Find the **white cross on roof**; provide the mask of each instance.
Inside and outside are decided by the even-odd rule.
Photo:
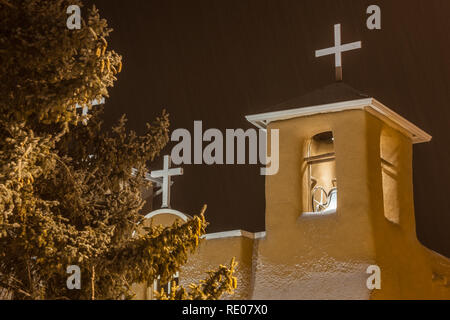
[[[183,175],[183,168],[176,168],[170,169],[171,163],[171,158],[167,154],[164,158],[164,166],[163,170],[155,171],[150,172],[151,178],[162,178],[163,182],[162,183],[162,208],[170,208],[170,191],[172,183],[171,182],[171,176]]]
[[[361,49],[362,45],[361,41],[351,43],[342,45],[341,42],[341,25],[337,23],[334,27],[335,46],[328,48],[320,50],[316,50],[315,55],[316,57],[320,57],[335,54],[336,80],[341,82],[342,78],[342,52],[350,51],[357,49]]]

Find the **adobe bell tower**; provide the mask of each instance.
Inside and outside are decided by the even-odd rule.
[[[272,129],[279,129],[279,171],[277,175],[266,177],[266,238],[259,241],[255,270],[254,299],[261,299],[367,299],[416,298],[437,296],[431,280],[432,271],[428,262],[427,250],[416,240],[412,172],[412,144],[428,142],[432,137],[375,99],[362,94],[343,83],[339,82],[297,99],[275,106],[272,111],[247,117],[248,121],[258,126],[265,125],[269,135]],[[368,266],[377,265],[381,271],[382,287],[378,290],[367,287]],[[412,267],[410,258],[415,259]]]

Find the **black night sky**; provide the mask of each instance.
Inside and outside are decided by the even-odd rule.
[[[361,0],[195,0],[188,1],[153,0],[91,0],[114,29],[109,46],[124,57],[124,69],[106,104],[108,125],[126,112],[130,127],[138,132],[164,108],[171,114],[171,129],[184,128],[193,131],[193,120],[202,120],[204,129],[252,128],[243,116],[257,113],[279,103],[334,83],[334,56],[315,58],[314,51],[334,45],[333,24],[342,24],[342,43],[362,40],[362,49],[343,53],[344,79],[345,83],[377,99],[433,136],[433,142],[414,146],[414,184],[418,239],[429,248],[450,257],[450,207],[448,197],[450,178],[449,162],[450,72],[450,0],[371,1]],[[185,176],[174,178],[172,207],[187,213],[197,214],[204,203],[208,204],[207,218],[210,222],[209,232],[242,229],[255,232],[264,230],[264,177],[259,175],[259,166],[192,166],[184,166]],[[382,9],[382,30],[368,30],[366,26],[366,8],[377,3]],[[170,154],[170,145],[165,153]]]

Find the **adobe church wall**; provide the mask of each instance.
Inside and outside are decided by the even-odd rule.
[[[373,190],[374,188],[372,204],[375,208],[371,218],[374,231],[376,254],[376,264],[381,268],[382,286],[381,290],[373,290],[371,299],[450,299],[450,287],[440,286],[433,282],[432,257],[426,248],[417,240],[414,210],[413,179],[413,148],[411,139],[398,131],[388,126],[369,114],[367,118],[368,126],[373,128],[369,131],[373,154],[381,154],[382,162],[388,163],[388,172],[380,170],[372,170],[370,179]],[[371,159],[370,166],[375,168],[377,160]],[[390,185],[385,182],[389,179],[396,183]],[[441,261],[447,260],[449,266],[450,260],[440,256]],[[382,190],[380,199],[378,190]],[[380,150],[376,150],[376,146],[380,146]]]
[[[237,264],[235,275],[238,281],[235,293],[231,296],[226,295],[222,299],[233,299],[237,300],[244,299],[250,299],[251,279],[252,268],[253,240],[245,237],[234,237],[228,238],[205,240],[201,242],[199,250],[194,254],[190,255],[188,262],[182,269],[180,273],[180,283],[186,287],[191,283],[196,283],[201,279],[207,278],[207,271],[216,270],[219,265],[228,265],[233,257],[235,257]]]
[[[445,299],[450,298],[448,282],[444,276],[447,269],[433,272],[433,266],[439,265],[430,259],[430,253],[417,240],[415,228],[412,171],[412,142],[410,138],[386,125],[383,121],[362,110],[356,110],[318,115],[273,123],[268,129],[280,129],[280,170],[277,176],[266,176],[266,239],[260,240],[258,254],[255,263],[255,282],[252,298],[259,299]],[[302,215],[306,207],[308,182],[304,158],[305,143],[316,133],[333,130],[335,148],[338,203],[336,214],[320,216]],[[368,265],[378,265],[381,270],[381,290],[368,290],[366,283],[369,276],[366,272]],[[388,177],[382,169],[381,155],[390,162]],[[440,266],[450,265],[445,258],[439,256]],[[393,182],[385,178],[393,178]]]
[[[414,213],[412,171],[412,143],[410,138],[386,125],[383,121],[362,110],[353,110],[300,118],[272,123],[268,129],[280,129],[280,169],[277,175],[266,176],[266,238],[257,240],[242,237],[222,238],[202,241],[198,252],[190,256],[188,262],[180,271],[180,281],[184,286],[205,278],[206,271],[214,269],[220,264],[227,264],[234,256],[239,264],[237,268],[238,286],[235,294],[228,299],[449,299],[450,289],[448,277],[450,273],[450,260],[432,253],[421,245],[416,237]],[[333,130],[336,159],[336,173],[338,193],[338,205],[336,214],[311,217],[302,214],[308,207],[308,183],[305,156],[306,145],[309,139],[318,133]],[[381,270],[381,290],[368,290],[366,283],[369,276],[366,272],[368,265],[378,265]],[[154,224],[171,225],[177,218],[171,215],[159,215],[152,220]],[[146,298],[143,290],[139,297]]]
[[[280,170],[277,175],[266,177],[266,239],[260,241],[258,257],[256,264],[254,299],[368,299],[370,293],[366,286],[367,275],[365,269],[375,261],[375,246],[373,232],[370,220],[370,186],[367,182],[369,173],[366,134],[367,130],[364,111],[356,110],[300,118],[272,123],[268,129],[280,129]],[[335,139],[336,169],[338,192],[338,208],[336,214],[311,219],[301,216],[306,207],[308,185],[305,176],[305,143],[317,133],[333,130]]]

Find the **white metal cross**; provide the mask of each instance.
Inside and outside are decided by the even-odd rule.
[[[88,106],[82,106],[78,104],[76,105],[76,109],[82,109],[82,115],[85,116],[88,114]],[[92,106],[98,105],[105,104],[105,98],[103,98],[99,101],[96,99],[91,102]]]
[[[85,105],[86,106],[82,106],[78,104],[76,104],[76,109],[82,109],[82,116],[84,117],[88,115],[89,107]],[[105,104],[105,98],[103,98],[99,101],[96,99],[91,102],[92,106],[100,105]],[[85,120],[83,120],[83,124],[87,125],[87,121]]]
[[[176,168],[170,169],[171,163],[171,158],[167,154],[164,158],[164,166],[163,170],[156,171],[152,171],[150,175],[153,178],[163,178],[162,191],[162,208],[170,208],[170,195],[171,181],[171,177],[174,176],[183,175],[183,168]]]
[[[342,52],[350,51],[357,49],[361,49],[362,45],[361,41],[351,43],[342,45],[341,42],[341,25],[339,24],[334,25],[334,30],[335,46],[333,47],[320,50],[316,50],[315,55],[316,57],[320,57],[335,54],[336,80],[341,81],[342,79]]]

